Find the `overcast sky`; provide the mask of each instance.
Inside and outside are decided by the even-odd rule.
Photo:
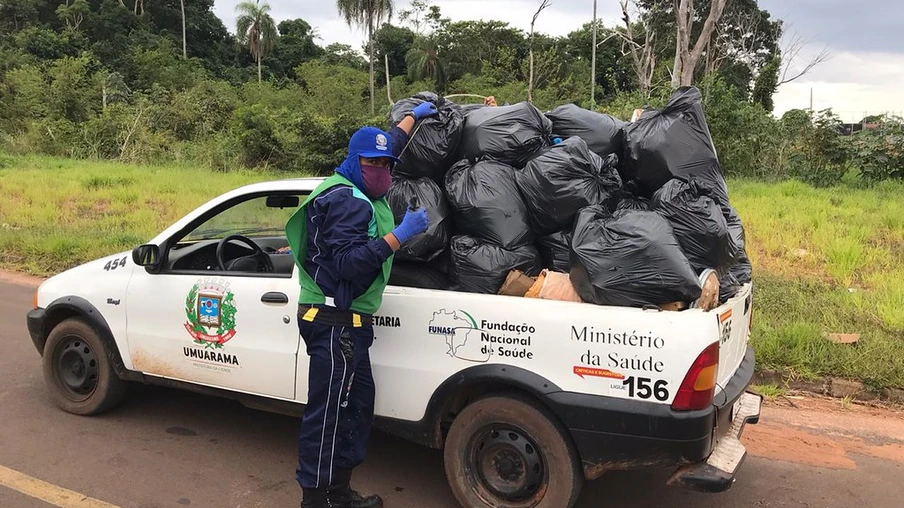
[[[797,34],[809,43],[806,49],[813,53],[827,47],[832,57],[804,77],[781,87],[775,98],[777,115],[789,109],[808,107],[812,87],[814,109],[832,107],[845,121],[858,121],[865,113],[874,114],[889,111],[904,115],[904,48],[901,43],[904,38],[904,3],[899,0],[863,0],[859,3],[848,0],[759,0],[759,4],[776,18],[785,20],[788,31]],[[300,17],[319,29],[322,45],[339,42],[361,48],[364,38],[363,32],[348,27],[339,17],[334,0],[269,0],[275,21]],[[539,0],[433,0],[445,16],[455,20],[493,19],[505,21],[526,31]],[[553,35],[565,35],[592,20],[592,0],[554,0],[538,21],[537,30]],[[215,0],[214,11],[234,33],[234,7],[240,0]],[[619,0],[598,0],[598,16],[609,25],[618,23]],[[410,0],[395,0],[396,13],[406,8]]]

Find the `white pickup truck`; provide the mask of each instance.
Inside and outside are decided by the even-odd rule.
[[[676,312],[389,286],[374,325],[376,338],[371,351],[378,427],[423,445],[444,449],[446,473],[453,493],[464,507],[570,507],[577,501],[584,479],[594,479],[611,470],[654,467],[675,467],[669,483],[712,493],[728,489],[746,452],[739,439],[745,423],[757,423],[762,398],[746,391],[754,371],[754,353],[748,344],[753,290],[748,284],[732,299],[709,313],[696,309]],[[46,382],[57,404],[65,411],[85,416],[111,410],[123,399],[129,382],[160,384],[233,398],[253,407],[298,414],[306,401],[309,358],[301,347],[295,314],[299,285],[291,255],[278,252],[286,243],[283,226],[302,198],[322,180],[310,178],[252,184],[221,195],[183,217],[145,245],[84,264],[48,279],[38,289],[26,322],[32,339],[42,357]]]

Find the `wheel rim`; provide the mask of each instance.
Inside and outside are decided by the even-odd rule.
[[[477,472],[476,479],[480,488],[499,500],[511,503],[523,503],[530,507],[546,481],[546,470],[543,459],[537,446],[524,432],[517,428],[505,426],[493,426],[480,430],[471,441],[470,457],[472,470]]]
[[[98,377],[97,359],[94,351],[83,338],[76,336],[67,336],[60,343],[56,349],[54,359],[57,384],[64,396],[75,402],[80,402],[88,399],[97,387]]]

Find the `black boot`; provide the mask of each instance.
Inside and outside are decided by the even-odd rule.
[[[327,490],[323,488],[316,489],[310,488],[303,488],[303,499],[301,504],[301,508],[331,508],[327,497]]]
[[[328,489],[328,506],[331,508],[382,508],[383,504],[382,500],[379,496],[375,495],[362,496],[350,488],[351,470],[335,470],[333,476],[333,483]]]

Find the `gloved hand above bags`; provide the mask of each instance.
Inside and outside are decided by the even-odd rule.
[[[392,232],[400,244],[404,244],[409,240],[415,236],[426,231],[429,224],[427,213],[425,209],[421,208],[413,211],[409,209],[401,222]]]
[[[436,115],[438,112],[437,108],[435,104],[431,102],[425,102],[415,107],[411,112],[414,116],[415,120],[419,120],[424,117]]]

